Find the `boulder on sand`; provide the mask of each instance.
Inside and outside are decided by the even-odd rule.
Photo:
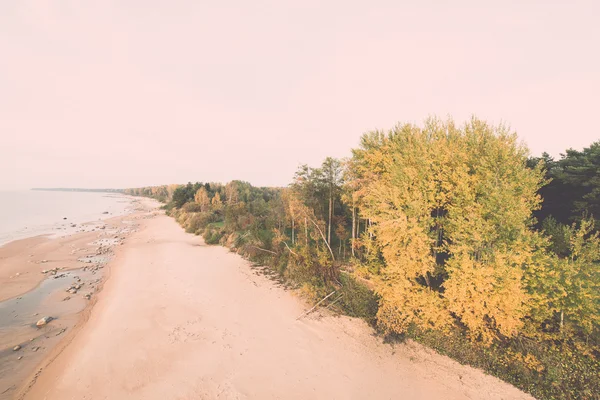
[[[51,317],[45,317],[41,319],[36,323],[37,328],[38,327],[41,327],[47,324],[48,323],[54,319]]]

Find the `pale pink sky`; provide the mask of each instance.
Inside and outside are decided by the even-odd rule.
[[[318,164],[326,156],[346,157],[363,132],[377,128],[389,128],[399,121],[420,122],[429,115],[450,116],[461,122],[473,114],[495,123],[504,121],[512,127],[536,155],[546,150],[555,156],[569,147],[580,149],[600,138],[597,122],[600,111],[600,1],[575,1],[312,1],[86,0],[0,0],[0,188],[26,188],[34,186],[121,187],[192,181],[226,181],[240,178],[258,185],[286,185],[300,163]]]

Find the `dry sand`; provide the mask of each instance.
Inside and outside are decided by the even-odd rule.
[[[360,320],[317,313],[300,320],[295,320],[308,306],[255,269],[246,261],[222,247],[204,245],[200,238],[186,233],[171,218],[161,215],[143,222],[145,226],[131,237],[112,263],[110,279],[106,283],[87,321],[67,346],[41,365],[41,372],[30,389],[23,389],[21,396],[27,399],[296,399],[528,399],[532,398],[510,385],[472,368],[464,366],[413,343],[386,345]]]

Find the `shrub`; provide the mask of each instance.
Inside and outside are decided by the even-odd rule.
[[[214,220],[214,215],[209,212],[203,212],[201,213],[183,214],[188,216],[186,220],[182,224],[188,233],[196,233],[203,230],[206,226]]]
[[[377,321],[378,303],[379,299],[377,295],[363,284],[359,282],[353,277],[347,274],[340,274],[340,281],[343,285],[339,291],[343,296],[340,301],[341,307],[347,315],[363,319],[372,326],[375,326]]]
[[[182,208],[182,211],[189,213],[195,212],[194,213],[203,211],[202,210],[201,205],[195,202],[189,202],[185,204],[184,204]]]
[[[224,230],[217,229],[213,227],[207,226],[202,236],[203,236],[205,243],[211,245],[215,244],[219,244],[219,243],[221,239],[224,235],[225,234]]]

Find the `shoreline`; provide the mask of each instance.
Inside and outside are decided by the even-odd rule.
[[[124,219],[136,213],[142,202],[141,198],[123,194],[118,195],[127,200],[128,204],[118,215],[111,214],[97,214],[93,215],[100,218],[76,223],[72,221],[63,223],[69,227],[61,227],[58,223],[51,225],[45,225],[46,229],[40,233],[36,232],[32,236],[20,237],[0,244],[0,303],[7,300],[26,294],[35,289],[45,280],[45,276],[37,274],[37,279],[30,273],[37,268],[32,267],[31,263],[46,264],[39,268],[39,272],[61,262],[72,263],[73,259],[57,260],[51,260],[47,257],[40,257],[40,255],[47,255],[60,251],[59,247],[75,243],[84,246],[88,245],[86,238],[93,242],[95,236],[105,228],[100,228]],[[78,267],[68,266],[63,271],[69,271]],[[7,289],[8,286],[17,284],[18,288]],[[37,260],[35,255],[30,253],[38,251]],[[64,257],[73,254],[60,254]],[[26,252],[29,258],[25,256]]]
[[[81,256],[91,255],[91,249],[87,249],[101,231],[107,226],[115,223],[136,213],[135,209],[129,213],[99,221],[89,221],[79,225],[91,230],[62,234],[53,237],[53,232],[15,240],[0,246],[0,303],[35,290],[47,277],[40,272],[44,270],[50,270],[57,267],[62,271],[67,271],[78,268],[77,259],[69,257],[79,251],[89,250],[90,254],[81,254]],[[71,249],[70,255],[64,251],[69,245]],[[11,285],[13,289],[6,289]],[[66,266],[61,264],[71,264]]]
[[[0,399],[9,399],[22,392],[25,387],[31,386],[40,370],[50,364],[68,345],[87,320],[111,272],[113,262],[127,245],[128,238],[143,226],[141,218],[155,210],[156,206],[152,200],[144,201],[132,198],[128,206],[130,212],[97,221],[89,221],[77,227],[87,226],[82,231],[53,238],[43,235],[13,241],[0,247],[0,315],[4,315],[0,330]],[[50,316],[55,319],[40,329],[31,326],[39,319],[45,316]],[[74,294],[64,292],[74,277],[81,286],[80,290],[73,289]],[[16,352],[12,350],[13,345],[18,345],[22,348]],[[43,270],[51,271],[44,274]]]
[[[40,237],[46,237],[50,239],[54,239],[68,236],[79,233],[86,232],[79,229],[91,224],[105,222],[112,219],[125,216],[134,212],[133,206],[140,198],[122,193],[114,193],[109,196],[119,199],[118,203],[123,202],[128,202],[127,206],[117,210],[90,213],[60,220],[51,223],[47,222],[42,224],[37,225],[20,227],[10,232],[0,232],[0,249],[15,242]],[[108,207],[109,209],[115,205]]]
[[[79,311],[77,320],[69,331],[58,344],[51,349],[45,356],[42,361],[37,364],[35,368],[21,383],[15,391],[15,395],[14,399],[23,400],[36,383],[40,374],[54,362],[71,344],[78,334],[86,325],[89,320],[93,310],[101,296],[105,295],[105,287],[114,273],[114,265],[118,260],[120,255],[127,250],[127,243],[123,246],[119,246],[116,250],[112,259],[107,264],[101,281],[97,288],[96,295],[92,297],[83,310]],[[143,231],[146,227],[139,223],[137,232]]]

